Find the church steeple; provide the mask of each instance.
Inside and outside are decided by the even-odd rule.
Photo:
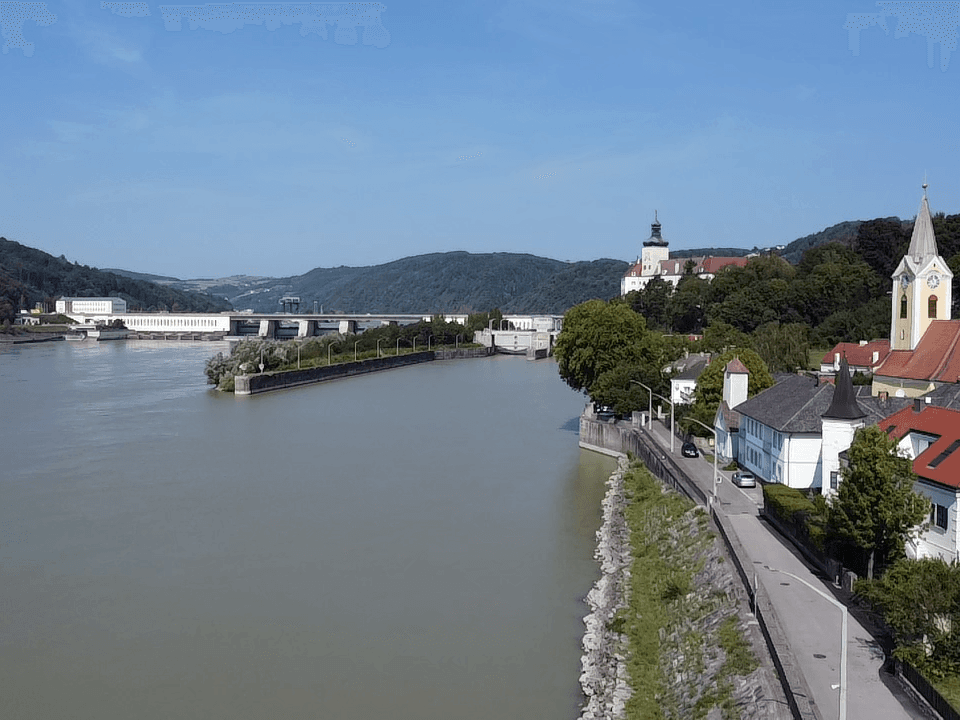
[[[924,193],[914,226],[910,244],[907,254],[919,265],[929,258],[936,257],[938,253],[926,192],[928,186],[925,181],[922,185]]]
[[[953,274],[944,259],[939,256],[926,191],[928,186],[925,181],[922,185],[924,192],[914,225],[908,250],[892,275],[893,283],[891,318],[891,349],[896,350],[914,350],[932,322],[951,318]]]

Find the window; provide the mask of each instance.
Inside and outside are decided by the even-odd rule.
[[[901,296],[900,305],[900,318],[904,319],[907,318],[907,298],[905,294]]]
[[[839,475],[838,471],[831,471],[830,476],[830,489],[834,490],[838,490]]]
[[[931,524],[937,527],[945,530],[948,526],[948,507],[933,503],[931,511]]]
[[[937,300],[938,300],[936,296],[930,296],[928,300],[928,318],[937,318]]]
[[[960,448],[960,440],[956,440],[928,464],[928,467],[935,468],[945,459],[959,448]]]

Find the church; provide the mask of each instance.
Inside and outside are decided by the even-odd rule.
[[[921,396],[944,384],[960,382],[960,320],[951,320],[953,273],[938,251],[924,182],[924,193],[914,226],[908,251],[892,274],[890,351],[883,363],[874,370],[872,395],[913,398]]]
[[[747,262],[747,257],[723,257],[705,256],[670,259],[668,241],[662,237],[662,227],[655,212],[655,219],[651,227],[651,237],[644,242],[641,256],[628,268],[621,281],[621,297],[632,291],[644,289],[649,282],[658,277],[675,287],[684,276],[690,274],[710,281],[720,268],[730,265],[744,267]]]

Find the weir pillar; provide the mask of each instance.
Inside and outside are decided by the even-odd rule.
[[[357,324],[355,320],[339,320],[339,334],[351,334],[356,332],[356,324]]]
[[[263,319],[260,321],[260,325],[258,335],[259,337],[270,338],[275,338],[276,336],[277,321],[273,320]]]

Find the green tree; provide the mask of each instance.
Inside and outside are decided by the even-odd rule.
[[[724,370],[731,360],[737,358],[749,369],[748,384],[748,398],[774,385],[774,381],[760,355],[752,349],[740,348],[725,352],[713,359],[698,378],[695,393],[695,401],[689,412],[691,416],[712,427],[719,406],[722,399]],[[691,422],[690,430],[695,434],[701,435],[707,432]]]
[[[770,371],[780,371],[793,372],[806,367],[808,362],[809,342],[809,327],[801,323],[782,324],[775,321],[760,326],[753,333],[753,346]]]
[[[914,534],[930,512],[930,500],[913,490],[915,479],[911,460],[897,453],[897,442],[876,425],[858,429],[848,453],[849,465],[842,470],[842,479],[836,495],[829,504],[827,516],[827,534],[836,544],[853,548],[866,558],[866,576],[871,580],[878,563],[881,568],[902,556],[906,540]]]
[[[901,559],[894,563],[879,580],[860,580],[855,587],[857,594],[869,601],[873,607],[880,611],[895,634],[897,645],[896,655],[937,675],[960,673],[960,563],[948,564],[938,558],[925,558],[918,560]]]
[[[563,329],[558,337],[554,351],[561,378],[574,389],[584,391],[597,401],[617,405],[619,412],[626,412],[640,406],[628,407],[627,397],[646,401],[646,395],[638,396],[631,389],[629,380],[638,379],[660,392],[665,387],[661,369],[668,361],[662,335],[649,330],[644,319],[623,303],[592,300],[571,308],[564,316]]]

